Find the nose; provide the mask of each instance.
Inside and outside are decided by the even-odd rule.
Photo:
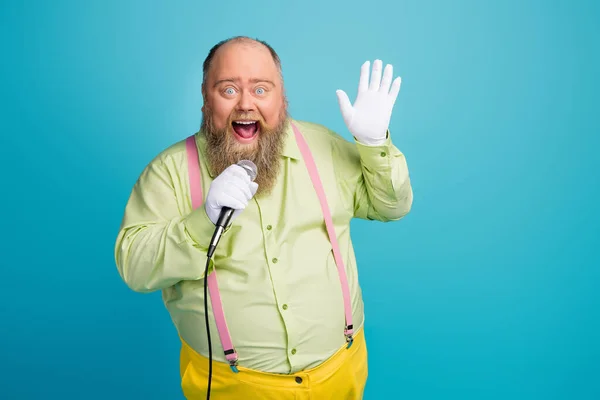
[[[255,111],[254,104],[252,96],[248,91],[244,90],[241,94],[237,107],[239,111],[247,112],[250,111]]]

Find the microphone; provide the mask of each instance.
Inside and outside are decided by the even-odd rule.
[[[222,235],[229,224],[235,210],[231,208],[227,207],[223,207],[221,211],[218,219],[216,223],[216,227],[210,243],[209,248],[207,254],[209,260],[214,253]],[[252,161],[248,160],[241,160],[236,164],[244,169],[252,181],[256,180],[257,172],[257,167]]]

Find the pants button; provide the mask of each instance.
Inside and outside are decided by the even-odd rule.
[[[301,384],[302,382],[302,378],[300,377],[296,377],[295,380],[298,384]]]

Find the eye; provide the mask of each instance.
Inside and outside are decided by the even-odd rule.
[[[229,87],[230,88],[226,88],[224,92],[225,92],[225,94],[229,95],[233,95],[235,94],[235,90],[233,88]]]
[[[261,87],[260,87],[256,89],[256,93],[259,95],[261,95],[265,93],[265,89]]]

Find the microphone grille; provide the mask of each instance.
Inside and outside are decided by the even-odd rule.
[[[248,160],[242,160],[237,163],[237,165],[238,165],[246,170],[252,182],[256,179],[257,173],[257,168],[255,164],[252,161]]]

